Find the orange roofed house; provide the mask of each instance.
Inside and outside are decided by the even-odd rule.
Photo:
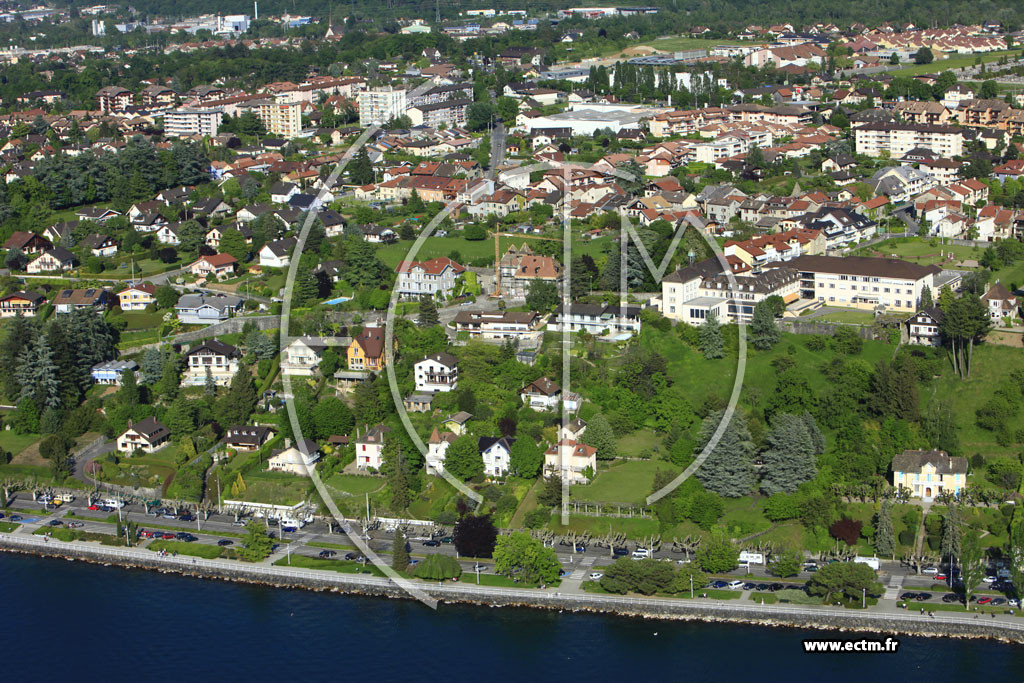
[[[347,361],[349,370],[367,370],[377,372],[383,370],[386,365],[385,342],[385,331],[383,327],[366,327],[361,333],[354,337],[347,350]],[[397,342],[393,341],[394,345],[397,349]]]

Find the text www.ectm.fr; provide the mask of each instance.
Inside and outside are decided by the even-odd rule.
[[[890,637],[883,640],[862,639],[858,640],[815,640],[807,639],[802,641],[805,652],[829,652],[842,653],[861,652],[894,653],[898,650],[899,644],[898,640]]]

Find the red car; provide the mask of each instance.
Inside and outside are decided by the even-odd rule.
[[[948,578],[946,574],[942,573],[935,575],[935,580],[945,582]]]
[[[982,597],[977,600],[977,604],[980,605],[984,605],[989,604],[994,599],[990,597]]]
[[[140,530],[139,535],[142,538],[153,538],[157,533],[152,531],[143,529],[144,530]]]
[[[161,538],[165,540],[174,540],[176,537],[174,533],[166,532],[165,532],[161,534]]]
[[[99,509],[98,505],[94,504],[91,505],[87,507],[89,508],[87,509],[95,511]]]

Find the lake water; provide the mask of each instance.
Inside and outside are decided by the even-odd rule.
[[[1024,647],[981,641],[903,637],[897,654],[803,654],[802,638],[837,636],[828,632],[691,622],[673,622],[517,609],[441,605],[436,612],[416,602],[269,588],[0,553],[0,596],[5,618],[4,638],[5,672],[33,680],[251,681],[344,679],[477,681],[664,680],[723,681],[815,681],[871,683],[886,681],[1024,681]]]

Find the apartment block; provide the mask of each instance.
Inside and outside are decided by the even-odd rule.
[[[940,157],[949,158],[961,155],[963,151],[963,134],[959,128],[942,125],[877,123],[864,125],[854,129],[857,151],[870,157],[880,157],[887,152],[891,158],[899,158],[916,148],[927,148]]]
[[[223,111],[219,109],[204,109],[180,108],[167,111],[164,115],[164,127],[165,135],[169,137],[186,137],[195,135],[204,136],[214,136],[218,134],[218,130],[223,116]]]
[[[271,100],[255,100],[242,105],[243,108],[251,108],[257,114],[270,134],[287,139],[296,137],[302,132],[300,104],[296,102],[278,102]]]
[[[391,120],[406,113],[407,99],[407,93],[405,89],[384,88],[363,91],[358,94],[358,102],[360,117],[360,126],[365,127],[372,125],[382,125],[387,123]]]

